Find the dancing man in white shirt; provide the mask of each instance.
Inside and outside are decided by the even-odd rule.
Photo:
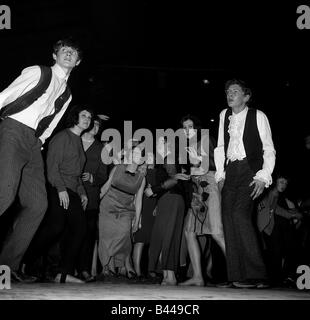
[[[81,62],[82,54],[80,46],[71,38],[58,41],[54,46],[53,57],[55,63],[52,67],[38,66],[32,66],[23,70],[21,74],[10,86],[0,93],[0,116],[2,120],[0,124],[0,213],[1,216],[13,202],[18,194],[22,210],[18,215],[14,224],[13,231],[6,239],[0,255],[0,265],[8,265],[11,269],[11,276],[13,281],[24,282],[34,280],[18,271],[21,260],[47,209],[47,199],[45,186],[44,167],[41,152],[41,146],[51,134],[65,112],[72,98],[67,82],[70,72]]]
[[[214,152],[216,171],[215,178],[222,193],[222,217],[226,248],[227,273],[228,279],[227,286],[232,286],[244,288],[262,288],[267,286],[267,278],[265,265],[263,260],[253,219],[254,209],[254,200],[260,196],[264,189],[272,183],[272,174],[275,164],[275,151],[272,139],[271,131],[267,117],[262,111],[250,108],[247,105],[251,96],[251,90],[240,80],[231,80],[226,83],[225,89],[229,108],[222,111],[220,117],[217,147]]]

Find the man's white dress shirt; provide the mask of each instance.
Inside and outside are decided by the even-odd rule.
[[[255,173],[254,179],[257,179],[265,182],[267,188],[272,182],[272,174],[275,164],[275,156],[276,152],[273,144],[271,131],[268,119],[262,111],[257,110],[257,126],[262,143],[263,153],[263,165],[262,169]],[[230,138],[227,150],[227,157],[226,162],[230,161],[241,160],[245,158],[246,154],[243,142],[243,135],[248,108],[248,106],[238,114],[233,113],[229,118],[229,125],[228,130]],[[225,178],[224,164],[225,160],[224,141],[224,128],[225,114],[228,109],[224,109],[220,114],[220,118],[219,127],[217,148],[214,151],[214,157],[216,168],[215,178],[217,182]]]
[[[9,117],[18,121],[35,130],[37,127],[41,119],[54,113],[54,105],[57,98],[65,91],[67,83],[68,77],[59,65],[55,64],[52,68],[52,76],[51,81],[45,93],[34,102],[34,103],[24,110],[10,116]],[[39,66],[31,66],[23,70],[20,76],[13,81],[5,90],[0,93],[0,109],[4,107],[8,104],[14,101],[22,95],[35,87],[38,83],[41,75],[41,71]],[[45,141],[51,134],[57,125],[59,121],[65,112],[72,98],[71,96],[58,113],[57,113],[47,129],[43,133],[40,137],[39,137],[43,144]]]

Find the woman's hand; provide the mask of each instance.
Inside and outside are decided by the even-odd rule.
[[[145,187],[144,194],[148,197],[152,197],[154,194],[151,188],[151,185],[148,185],[146,189]]]
[[[141,219],[137,219],[137,217],[135,216],[132,221],[132,233],[134,233],[138,231],[139,227],[139,220]]]
[[[84,194],[83,194],[80,196],[81,200],[83,209],[85,212],[88,203],[88,199],[86,195]]]
[[[102,120],[106,120],[105,121],[110,119],[110,117],[106,115],[100,114],[96,115]]]
[[[140,214],[140,216],[138,225],[138,229],[141,229],[142,225],[141,219],[142,221],[141,216]]]
[[[88,182],[93,183],[93,176],[92,174],[88,172],[84,172],[82,175],[82,181],[87,182],[85,181],[90,181]]]
[[[61,206],[66,210],[68,209],[69,203],[69,196],[67,191],[62,191],[58,193],[60,202],[60,206]]]
[[[303,218],[302,212],[301,214],[297,209],[291,209],[288,211],[290,211],[292,215],[291,218],[291,219],[295,219],[300,220]]]
[[[174,174],[174,178],[178,180],[188,180],[190,179],[190,175],[188,175],[183,173],[179,173],[175,175]]]
[[[196,165],[200,163],[201,161],[201,156],[198,155],[197,150],[193,147],[187,147],[186,150],[188,153],[190,158],[190,162],[194,165]]]

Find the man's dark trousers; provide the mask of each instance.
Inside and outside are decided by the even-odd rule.
[[[228,281],[235,281],[262,280],[267,277],[259,242],[258,234],[253,221],[253,212],[254,202],[250,196],[254,186],[249,186],[255,175],[251,169],[246,158],[241,161],[237,160],[229,163],[226,168],[226,176],[224,186],[222,192],[222,217],[226,249],[227,271]]]
[[[13,119],[7,118],[0,123],[0,216],[4,213],[13,202],[18,194],[22,209],[19,213],[14,223],[12,232],[8,235],[0,254],[0,265],[7,265],[14,271],[18,270],[21,260],[31,241],[44,215],[47,208],[47,198],[45,185],[44,166],[41,151],[41,143],[39,139],[35,137],[35,131],[23,124]]]

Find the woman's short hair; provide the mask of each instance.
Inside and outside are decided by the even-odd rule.
[[[71,47],[71,48],[76,50],[78,54],[78,60],[82,60],[83,56],[83,52],[80,44],[77,40],[72,37],[68,37],[59,40],[54,44],[53,49],[53,53],[56,54],[57,54],[59,50],[63,47]]]
[[[66,123],[66,127],[69,128],[73,127],[78,124],[79,120],[79,115],[83,110],[88,111],[91,115],[91,122],[89,127],[92,128],[93,126],[94,117],[94,113],[92,109],[91,108],[84,105],[76,105],[72,107],[68,114]]]
[[[189,114],[188,114],[183,117],[182,118],[180,122],[182,127],[183,125],[183,123],[188,120],[191,120],[193,123],[194,129],[201,129],[202,125],[201,126],[201,122],[199,118],[193,115]]]
[[[273,173],[273,185],[276,186],[278,180],[280,179],[284,179],[287,181],[288,185],[291,179],[289,175],[288,174],[284,174],[283,172],[278,171]]]
[[[92,118],[92,120],[91,124],[87,130],[84,131],[87,132],[88,132],[92,130],[94,126],[94,123],[97,122],[99,123],[99,129],[97,135],[99,135],[102,129],[103,125],[103,120],[99,117],[96,115],[95,114]]]

